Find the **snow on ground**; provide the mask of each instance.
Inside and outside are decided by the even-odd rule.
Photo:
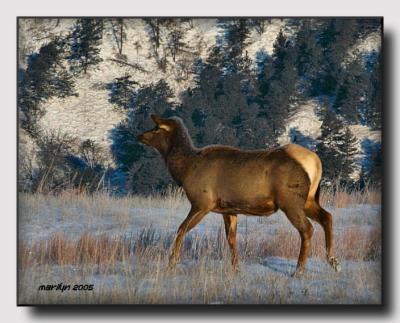
[[[373,32],[367,35],[366,37],[359,40],[350,51],[350,52],[354,53],[358,51],[359,52],[363,53],[365,55],[375,51],[378,51],[382,45],[382,34],[380,30],[379,31]]]
[[[54,197],[44,198],[32,205],[31,197],[21,194],[19,203],[20,217],[19,238],[27,242],[50,238],[54,234],[62,232],[69,238],[74,239],[78,237],[83,233],[90,233],[95,234],[106,233],[112,235],[137,234],[144,228],[152,228],[171,232],[175,232],[180,224],[185,218],[190,208],[187,201],[176,207],[170,207],[166,204],[155,206],[139,205],[142,203],[128,202],[126,198],[119,205],[118,200],[110,200],[98,203],[77,199],[71,203],[67,201],[59,201]],[[340,209],[326,208],[334,215],[335,229],[345,228],[351,225],[364,226],[378,226],[380,222],[380,206],[362,204]],[[239,235],[247,225],[250,232],[266,235],[282,228],[292,228],[282,211],[268,217],[238,216]],[[201,233],[214,233],[223,225],[222,216],[211,212],[203,219],[193,231]]]
[[[209,261],[207,281],[195,283],[198,273],[198,262],[185,261],[178,266],[176,274],[172,277],[161,273],[164,269],[160,268],[159,276],[150,275],[140,278],[135,276],[135,262],[120,264],[107,275],[99,273],[95,270],[85,272],[75,266],[53,266],[50,276],[42,275],[38,277],[31,271],[24,272],[23,280],[33,279],[33,281],[26,281],[26,285],[34,289],[42,284],[55,283],[85,282],[94,286],[94,291],[90,294],[84,292],[80,294],[68,292],[46,292],[50,302],[63,303],[95,302],[110,303],[202,303],[215,304],[238,303],[279,304],[377,304],[381,303],[380,292],[380,262],[366,262],[362,263],[350,261],[343,262],[341,273],[333,273],[325,262],[312,258],[308,262],[306,275],[295,279],[290,276],[296,266],[296,261],[277,257],[270,257],[257,264],[241,264],[239,271],[233,275],[224,276],[224,269],[213,272],[212,269],[230,266],[225,261]],[[148,268],[156,269],[158,263],[148,264]],[[199,289],[204,293],[201,298],[198,294]],[[365,282],[365,277],[373,278]],[[44,273],[49,268],[42,268]]]
[[[297,111],[294,115],[289,118],[286,126],[286,130],[279,139],[279,144],[283,145],[294,141],[294,133],[301,133],[302,137],[307,137],[315,141],[321,134],[321,129],[320,129],[322,122],[314,112],[319,108],[319,103],[315,100],[310,100],[300,105],[296,110]],[[313,148],[312,144],[309,148]]]
[[[271,21],[266,24],[265,31],[261,35],[254,30],[253,30],[249,41],[249,45],[245,49],[247,52],[249,57],[255,62],[257,58],[257,53],[264,51],[267,55],[272,55],[273,49],[273,45],[280,30],[284,28],[288,20],[282,19],[271,19]]]
[[[308,262],[305,276],[295,279],[291,277],[296,265],[296,256],[282,255],[271,250],[258,255],[264,244],[278,247],[281,242],[289,246],[289,251],[298,248],[298,234],[281,211],[269,217],[239,216],[238,225],[238,243],[241,256],[240,268],[236,274],[232,274],[227,248],[221,250],[227,254],[221,259],[203,252],[200,258],[198,254],[184,257],[173,274],[166,271],[166,259],[171,241],[165,247],[160,246],[163,242],[157,240],[149,246],[150,250],[160,250],[147,257],[137,258],[138,254],[134,253],[125,261],[119,261],[111,266],[66,264],[62,266],[52,264],[29,267],[20,271],[21,302],[70,303],[78,302],[95,303],[211,303],[215,304],[234,303],[380,303],[380,290],[381,265],[379,259],[340,258],[342,270],[339,274],[332,270],[323,257],[313,254]],[[61,197],[21,194],[19,201],[19,240],[29,245],[40,240],[48,240],[54,234],[61,234],[75,242],[84,233],[95,235],[137,237],[145,229],[173,236],[182,220],[186,217],[190,205],[183,199],[155,199],[135,197],[115,199],[104,196],[84,197],[77,196]],[[342,233],[351,230],[360,236],[348,241],[337,241],[337,247],[343,255],[343,248],[360,249],[367,243],[373,232],[380,232],[381,210],[379,205],[354,205],[346,208],[326,208],[333,214],[335,235],[341,239]],[[201,244],[201,239],[208,237],[208,252],[216,252],[221,249],[218,239],[222,226],[222,216],[211,212],[188,234],[187,241],[201,254],[194,240]],[[94,284],[95,290],[91,295],[86,292],[71,293],[50,292],[39,294],[36,289],[42,284],[53,284],[62,282]],[[315,224],[316,233],[313,238],[313,249],[320,240],[322,246],[321,228]],[[248,236],[250,248],[257,246],[260,250],[245,252]],[[353,243],[345,247],[342,243]],[[274,240],[279,234],[278,243]]]

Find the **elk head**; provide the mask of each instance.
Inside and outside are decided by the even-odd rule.
[[[151,117],[156,125],[154,128],[139,135],[138,135],[137,139],[142,143],[148,145],[157,149],[163,155],[167,153],[169,149],[170,145],[170,139],[174,129],[174,120],[163,119],[156,115],[152,114]]]

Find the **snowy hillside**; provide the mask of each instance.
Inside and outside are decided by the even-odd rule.
[[[103,61],[83,79],[78,79],[76,86],[78,96],[65,99],[54,98],[45,103],[44,107],[46,114],[41,120],[42,128],[48,130],[60,130],[78,137],[83,140],[92,139],[107,148],[110,144],[108,132],[124,118],[124,114],[108,102],[108,93],[105,86],[116,78],[127,73],[132,75],[134,80],[143,86],[162,79],[166,80],[176,95],[175,100],[179,100],[180,93],[193,84],[193,74],[184,75],[180,67],[182,65],[191,66],[199,56],[205,59],[209,55],[209,50],[215,43],[221,31],[218,27],[215,19],[194,19],[192,28],[187,31],[185,41],[190,45],[192,53],[181,54],[174,65],[171,59],[164,74],[158,67],[157,63],[150,53],[150,47],[145,22],[140,19],[126,20],[126,41],[124,45],[124,52],[127,57],[127,64],[121,64],[114,61],[117,51],[111,30],[106,30],[101,47],[101,57]],[[54,20],[34,21],[29,19],[21,21],[20,30],[20,51],[19,62],[22,67],[26,66],[26,56],[36,51],[53,37],[57,35],[62,36],[70,31],[74,23],[73,19],[62,19],[58,23]],[[273,19],[262,35],[253,32],[247,48],[248,55],[255,60],[257,51],[264,50],[267,54],[272,54],[272,45],[280,29],[285,26],[285,21],[280,19]],[[140,69],[133,67],[137,65]]]
[[[154,54],[154,49],[149,37],[149,26],[144,19],[124,19],[124,38],[122,56],[118,54],[119,46],[111,21],[105,20],[100,49],[101,62],[86,74],[74,79],[76,95],[63,98],[52,97],[40,105],[45,112],[38,125],[44,132],[54,130],[77,137],[81,142],[90,139],[99,144],[107,156],[111,158],[110,149],[111,142],[110,131],[126,118],[126,112],[111,103],[107,86],[117,78],[126,75],[130,75],[138,88],[164,79],[173,91],[172,104],[181,102],[183,92],[194,85],[194,63],[200,59],[206,60],[212,48],[224,35],[224,31],[216,19],[194,19],[184,24],[184,37],[182,41],[187,45],[173,58],[169,55],[164,55],[165,61],[162,69]],[[27,57],[58,36],[64,37],[73,31],[75,19],[19,19],[19,64],[22,69],[27,68]],[[281,145],[292,141],[303,143],[315,149],[315,141],[321,133],[320,128],[322,122],[316,113],[322,107],[317,99],[311,99],[298,105],[295,114],[288,120],[284,134],[277,140]],[[263,31],[252,30],[246,42],[245,53],[250,58],[255,70],[258,55],[271,56],[273,51],[273,45],[280,30],[290,38],[296,31],[296,27],[289,23],[289,19],[267,19]],[[381,41],[379,32],[374,31],[358,41],[349,52],[350,58],[356,52],[362,52],[364,56],[378,49]],[[367,126],[355,125],[349,128],[357,138],[357,150],[362,153],[361,143],[365,138],[379,142],[381,134],[377,131],[371,131]],[[168,51],[167,29],[161,29],[159,51],[160,57]],[[27,151],[32,150],[33,143],[28,143],[25,132],[21,132],[21,143],[27,147]],[[108,157],[109,165],[113,165],[112,159]]]

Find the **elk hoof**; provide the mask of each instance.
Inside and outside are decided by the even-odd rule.
[[[302,268],[297,268],[295,272],[290,276],[294,278],[299,278],[303,276],[304,274],[304,269]]]
[[[177,261],[173,259],[170,259],[168,263],[168,270],[170,271],[174,271],[176,269]]]
[[[336,272],[340,272],[341,270],[341,266],[338,260],[334,257],[330,257],[328,260],[328,261],[330,265]]]

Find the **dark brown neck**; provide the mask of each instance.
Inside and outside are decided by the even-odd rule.
[[[175,150],[170,152],[165,160],[169,171],[174,180],[179,184],[177,185],[182,185],[187,174],[188,169],[191,164],[194,157],[196,153],[194,151],[189,153],[186,151]]]
[[[171,144],[170,148],[166,151],[162,153],[164,159],[171,175],[178,185],[182,185],[190,165],[191,165],[198,151],[193,145],[190,139],[186,133],[176,133],[171,139]]]

